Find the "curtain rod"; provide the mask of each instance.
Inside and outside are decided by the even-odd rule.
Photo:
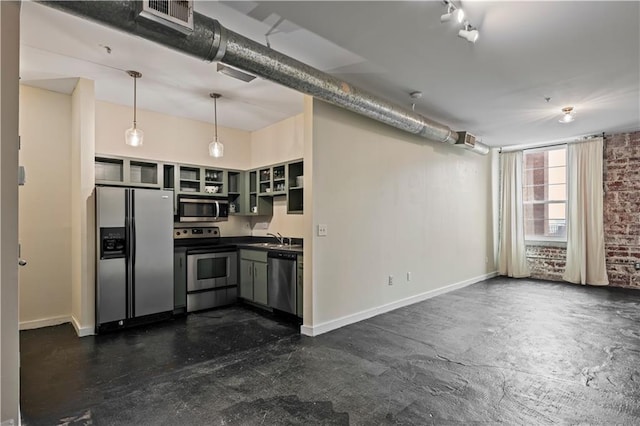
[[[516,146],[500,147],[498,151],[500,153],[507,152],[511,152],[521,150],[523,151],[526,150],[542,148],[550,148],[552,147],[566,145],[570,143],[574,143],[583,142],[594,138],[601,137],[604,139],[605,135],[605,131],[600,134],[594,134],[582,136],[577,139],[566,140],[562,142],[554,142],[548,143],[532,144],[521,146]]]

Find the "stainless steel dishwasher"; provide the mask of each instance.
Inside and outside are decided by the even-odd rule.
[[[296,266],[297,257],[296,253],[277,251],[268,251],[268,278],[267,282],[268,292],[268,305],[272,308],[296,315],[296,310],[297,264]]]

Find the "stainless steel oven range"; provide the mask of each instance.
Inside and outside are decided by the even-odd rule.
[[[187,313],[235,303],[237,299],[238,269],[238,256],[236,248],[219,244],[220,236],[219,227],[183,227],[174,229],[174,245],[187,247],[186,262],[186,297]]]

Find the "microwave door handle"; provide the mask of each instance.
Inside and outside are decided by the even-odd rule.
[[[216,211],[215,219],[217,220],[219,218],[220,210],[219,202],[217,201],[215,201]]]

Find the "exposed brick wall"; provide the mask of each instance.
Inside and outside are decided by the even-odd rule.
[[[564,247],[532,246],[526,246],[526,256],[531,272],[531,276],[534,278],[557,281],[561,281],[565,268],[566,250]]]
[[[604,218],[605,245],[607,254],[607,271],[611,285],[640,288],[640,271],[635,271],[634,262],[640,262],[640,131],[629,133],[613,135],[605,138],[605,166],[604,183],[605,187]]]
[[[640,288],[640,271],[635,271],[634,262],[640,262],[640,131],[618,134],[605,137],[604,170],[605,197],[604,202],[604,227],[607,271],[611,286]],[[561,280],[565,267],[566,249],[561,247],[527,246],[527,259],[534,278],[553,280]]]

